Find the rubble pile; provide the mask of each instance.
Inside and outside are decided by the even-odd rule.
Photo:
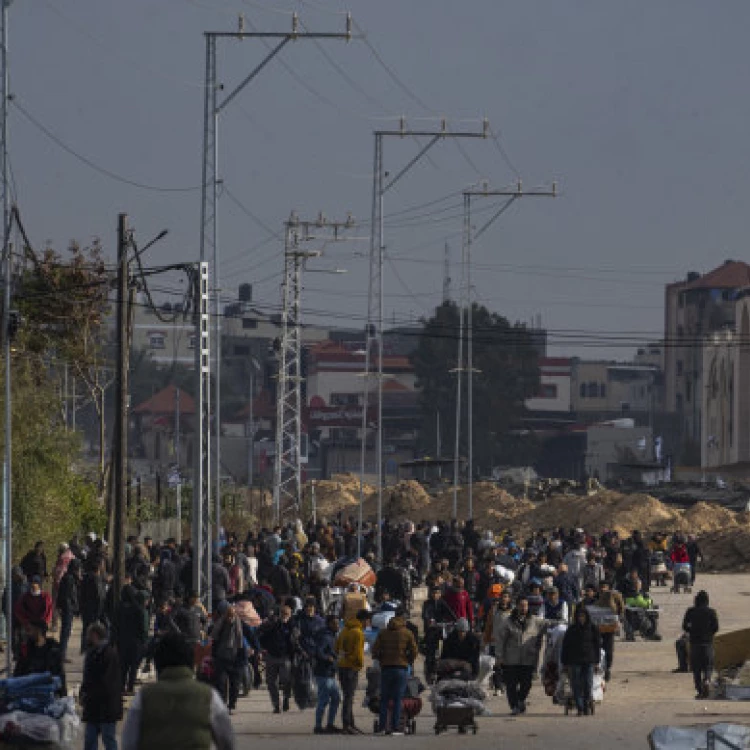
[[[517,539],[524,539],[537,530],[583,527],[595,535],[611,529],[627,537],[637,528],[646,536],[657,531],[669,533],[679,531],[698,535],[706,570],[750,570],[750,512],[736,512],[717,504],[699,502],[684,510],[661,502],[648,494],[619,492],[592,487],[590,495],[570,494],[554,494],[539,502],[516,496],[490,482],[478,482],[473,488],[474,517],[478,528],[496,531],[511,530]],[[418,481],[404,480],[383,490],[383,515],[393,521],[450,520],[453,509],[453,490],[448,487],[431,496]],[[353,475],[336,475],[331,481],[317,481],[316,490],[319,516],[332,516],[341,511],[351,515],[359,502],[360,491],[359,478]],[[364,517],[371,522],[377,515],[377,495],[374,487],[365,484]],[[460,488],[457,496],[458,518],[463,519],[468,516],[468,492],[465,486]]]

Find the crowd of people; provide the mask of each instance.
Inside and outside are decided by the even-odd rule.
[[[427,681],[433,680],[442,660],[462,661],[478,676],[482,654],[494,656],[494,690],[505,693],[512,715],[524,715],[545,631],[561,623],[567,624],[560,660],[569,677],[579,715],[592,709],[592,678],[604,651],[604,679],[610,681],[614,663],[615,631],[600,632],[591,612],[606,610],[622,623],[627,638],[659,639],[657,610],[650,597],[653,555],[660,553],[675,562],[690,562],[693,582],[701,552],[695,538],[633,535],[623,539],[612,531],[594,537],[581,529],[558,529],[521,539],[510,533],[479,532],[472,522],[382,524],[379,557],[377,529],[340,518],[332,522],[296,523],[250,532],[243,541],[230,533],[217,545],[210,569],[211,602],[201,602],[194,579],[191,544],[128,538],[125,575],[119,601],[113,599],[111,558],[106,543],[92,535],[60,545],[55,563],[49,569],[43,543],[38,543],[13,571],[13,589],[4,596],[4,609],[13,619],[15,675],[46,671],[59,676],[65,691],[65,664],[69,662],[74,619],[82,620],[80,650],[85,656],[81,701],[86,729],[86,750],[95,750],[100,736],[107,750],[116,748],[114,725],[122,718],[122,696],[134,695],[138,674],[155,666],[162,686],[142,691],[131,705],[123,737],[124,747],[139,747],[139,731],[160,731],[154,712],[173,690],[195,709],[182,728],[210,734],[219,747],[231,747],[231,715],[242,695],[265,684],[274,714],[288,712],[293,698],[302,707],[315,702],[314,733],[361,733],[354,720],[354,697],[365,662],[365,634],[377,612],[390,612],[388,625],[380,629],[370,651],[381,670],[381,732],[399,734],[401,698],[421,651]],[[703,591],[685,618],[698,694],[703,695],[712,664],[711,642],[719,624]],[[338,568],[356,559],[359,553],[377,575],[370,591],[354,582],[343,595],[332,586]],[[425,584],[429,593],[421,608],[421,629],[412,622],[412,589]],[[197,671],[198,679],[215,687],[218,698],[189,682]],[[60,630],[57,641],[47,635],[52,628]],[[341,728],[335,725],[341,708]]]

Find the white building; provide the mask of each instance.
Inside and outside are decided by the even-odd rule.
[[[569,412],[571,408],[571,361],[567,358],[541,358],[539,362],[540,374],[540,384],[538,394],[526,400],[526,406],[530,411],[545,412]]]

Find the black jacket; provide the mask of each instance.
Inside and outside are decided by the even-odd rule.
[[[81,585],[80,592],[80,612],[84,624],[92,623],[102,618],[104,611],[106,592],[106,584],[102,577],[96,573],[88,572],[84,575]]]
[[[464,639],[460,639],[457,631],[453,630],[444,642],[441,655],[442,659],[460,660],[469,663],[471,666],[473,678],[478,675],[479,667],[480,645],[479,638],[473,633],[469,632]]]
[[[105,641],[97,647],[89,651],[85,657],[80,695],[83,721],[93,723],[114,723],[120,721],[123,716],[121,672],[119,658],[116,650]]]
[[[25,555],[20,564],[20,566],[26,576],[30,579],[34,576],[39,576],[44,579],[47,575],[47,564],[45,552],[38,553],[32,550]]]
[[[684,617],[682,627],[689,635],[690,642],[694,644],[710,644],[719,628],[717,613],[714,609],[707,606],[694,607],[688,609]]]
[[[258,630],[258,638],[262,648],[273,658],[291,658],[295,651],[299,636],[299,632],[292,620],[286,623],[275,617],[264,622]]]
[[[62,614],[76,616],[79,612],[79,578],[73,573],[69,571],[62,577],[59,586],[56,601],[56,607]]]
[[[589,620],[583,625],[575,622],[569,627],[564,636],[562,647],[561,661],[564,666],[589,664],[598,665],[601,657],[601,636],[597,626]]]
[[[215,602],[225,600],[228,594],[230,586],[230,581],[228,573],[225,567],[219,563],[214,562],[211,569],[212,593],[212,598]]]
[[[187,641],[196,642],[200,640],[202,632],[206,630],[207,624],[207,619],[200,607],[196,606],[182,605],[175,613],[172,620]]]
[[[14,677],[18,677],[48,672],[60,678],[62,684],[61,693],[64,697],[67,693],[66,679],[63,664],[62,652],[59,644],[55,639],[47,638],[45,644],[40,647],[28,640],[22,645],[20,658],[18,659],[14,673]]]

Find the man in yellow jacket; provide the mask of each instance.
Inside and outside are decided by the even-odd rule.
[[[339,634],[335,643],[335,650],[338,658],[339,676],[343,697],[342,716],[344,734],[359,734],[363,733],[354,724],[353,710],[354,698],[357,687],[359,673],[364,665],[364,647],[365,643],[364,632],[371,618],[371,613],[363,609],[357,613],[356,617],[347,620],[343,629]]]

